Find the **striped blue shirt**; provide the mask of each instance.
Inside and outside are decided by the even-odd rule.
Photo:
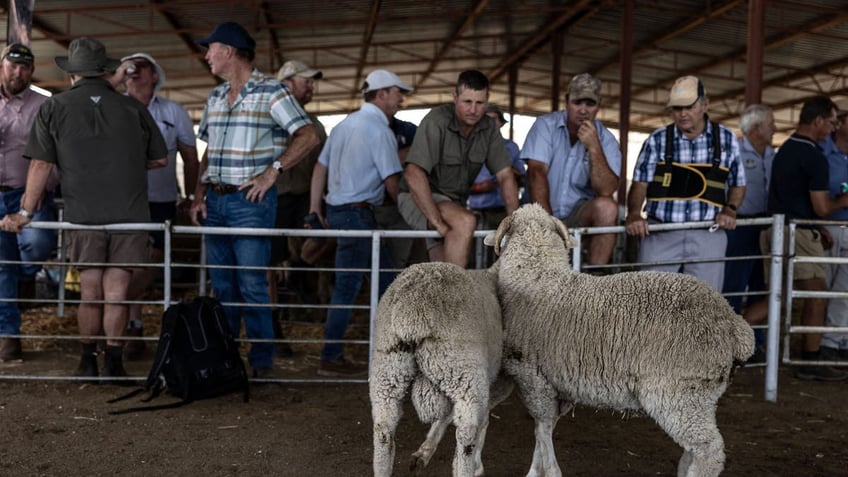
[[[698,200],[668,200],[658,201],[649,199],[646,204],[646,209],[649,216],[664,222],[713,221],[720,208]],[[674,134],[673,161],[682,164],[711,164],[713,159],[713,146],[712,129],[708,120],[705,129],[699,136],[690,140],[675,127]],[[633,181],[649,183],[653,180],[656,167],[659,161],[664,161],[666,137],[666,127],[662,127],[653,132],[646,140],[638,157],[634,170]],[[726,188],[746,185],[745,167],[741,167],[740,151],[737,139],[731,130],[719,124],[721,154],[720,155],[720,166],[728,168],[729,172],[726,182]]]
[[[266,76],[254,69],[249,79],[232,105],[228,105],[227,96],[230,89],[229,82],[221,84],[210,93],[198,130],[198,138],[207,142],[208,166],[202,178],[203,182],[240,185],[261,173],[286,150],[292,135],[301,127],[311,124],[311,120],[286,87],[274,78]]]

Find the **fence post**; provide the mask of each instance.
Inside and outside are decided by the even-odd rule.
[[[767,344],[766,355],[766,376],[764,397],[766,401],[777,402],[777,388],[780,327],[780,316],[782,288],[784,244],[784,226],[785,216],[781,214],[775,214],[772,226],[771,255],[769,259],[771,263],[769,280]]]

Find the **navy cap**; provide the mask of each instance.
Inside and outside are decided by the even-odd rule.
[[[30,48],[24,45],[17,43],[7,45],[2,51],[0,55],[0,60],[7,59],[12,62],[32,64],[34,59],[34,56]]]
[[[209,37],[200,40],[196,40],[197,44],[206,47],[210,44],[216,42],[222,43],[243,50],[255,50],[255,41],[243,27],[237,23],[233,22],[226,22],[220,24],[216,27]]]

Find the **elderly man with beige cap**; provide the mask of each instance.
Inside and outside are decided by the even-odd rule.
[[[734,229],[736,225],[736,210],[744,198],[746,179],[740,158],[740,149],[735,135],[730,129],[709,120],[707,115],[708,101],[703,84],[698,77],[685,76],[676,80],[670,91],[668,105],[674,123],[653,132],[644,143],[635,166],[633,181],[628,195],[627,234],[642,237],[638,258],[639,262],[706,260],[720,259],[725,256],[727,240],[725,229]],[[646,266],[643,270],[682,272],[702,279],[719,292],[723,288],[724,262],[677,263]],[[714,221],[716,226],[712,228],[649,233],[647,224],[693,222],[698,221]]]
[[[570,227],[613,226],[618,223],[618,205],[613,195],[618,189],[621,170],[621,156],[619,142],[596,117],[601,105],[601,81],[586,72],[573,77],[565,96],[566,109],[538,117],[525,140],[521,156],[528,164],[528,181],[532,202],[537,202]],[[588,261],[589,265],[602,265],[610,261],[616,238],[614,234],[588,236]]]

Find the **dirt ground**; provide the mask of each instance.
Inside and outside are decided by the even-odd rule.
[[[138,402],[107,404],[107,400],[127,392],[126,387],[74,383],[62,378],[71,374],[79,358],[75,352],[58,349],[25,352],[25,362],[0,364],[0,427],[4,435],[0,451],[0,475],[29,476],[195,475],[366,476],[371,474],[372,437],[367,383],[297,383],[252,385],[250,403],[243,403],[237,394],[196,402],[182,408],[114,416],[107,413]],[[789,368],[781,369],[777,404],[763,401],[764,367],[742,368],[719,405],[718,422],[725,441],[727,457],[725,476],[848,476],[848,384],[805,383],[794,379]],[[648,417],[627,417],[608,411],[578,407],[574,413],[561,419],[555,434],[556,455],[566,475],[582,476],[674,476],[681,451]],[[534,424],[515,395],[493,411],[483,460],[489,477],[526,475],[532,457]],[[427,433],[409,405],[398,432],[396,475],[408,475],[407,460]],[[315,379],[316,355],[302,351],[293,359],[276,361],[280,377]],[[449,476],[454,442],[451,429],[423,475]],[[127,363],[131,376],[144,376],[150,360]],[[52,380],[8,379],[33,374]],[[169,403],[169,396],[157,400]]]

